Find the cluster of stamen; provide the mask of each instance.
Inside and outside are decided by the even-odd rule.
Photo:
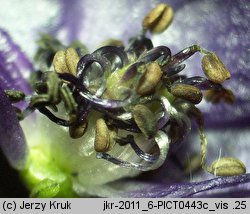
[[[210,168],[206,166],[206,140],[203,130],[204,125],[201,112],[194,106],[200,103],[203,97],[202,91],[207,90],[215,92],[226,91],[221,84],[230,77],[230,73],[222,63],[216,54],[208,51],[197,45],[190,46],[173,55],[168,47],[164,46],[153,47],[151,40],[145,36],[147,32],[158,33],[163,31],[171,23],[173,16],[173,10],[166,4],[160,4],[147,15],[144,20],[142,33],[138,36],[131,39],[127,48],[108,45],[102,47],[90,54],[81,55],[79,49],[69,48],[57,51],[54,56],[53,63],[54,71],[37,73],[36,80],[33,86],[36,93],[30,98],[29,107],[23,112],[31,112],[37,109],[51,120],[59,125],[69,127],[69,133],[72,138],[79,138],[83,136],[87,129],[89,113],[94,110],[100,112],[100,117],[96,122],[95,143],[93,147],[98,157],[124,167],[134,168],[145,171],[157,168],[165,161],[168,152],[169,144],[181,139],[190,129],[190,119],[195,118],[199,127],[201,142],[201,165],[206,171],[219,175],[229,175],[224,168],[228,165],[233,165],[235,175],[244,173],[245,169],[241,162],[232,158],[223,158],[214,162]],[[185,68],[183,62],[197,52],[203,54],[202,67],[205,77],[200,76],[190,77],[177,75]],[[131,162],[111,156],[108,152],[113,149],[115,144],[122,146],[129,144],[139,158],[139,162]],[[134,137],[137,134],[143,135],[146,141],[151,143],[159,149],[153,154],[144,151],[136,144]],[[57,108],[63,103],[67,119],[56,116]],[[125,138],[118,135],[122,129],[129,133]],[[15,97],[6,91],[10,98]],[[24,99],[23,95],[15,101]]]

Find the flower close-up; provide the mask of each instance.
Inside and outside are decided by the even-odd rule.
[[[1,1],[0,24],[0,130],[1,180],[0,197],[250,197],[250,163],[247,157],[250,151],[250,91],[249,87],[250,77],[250,3],[243,0],[151,0],[147,1],[75,0],[71,1],[61,0],[41,0],[37,1],[23,0],[21,6],[17,0]]]

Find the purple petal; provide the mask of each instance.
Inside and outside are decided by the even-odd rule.
[[[139,189],[134,191],[126,192],[121,196],[126,197],[136,197],[134,198],[143,197],[145,198],[150,197],[152,198],[157,197],[213,197],[218,196],[223,197],[230,196],[231,191],[232,192],[236,193],[232,187],[237,188],[240,192],[237,193],[236,197],[250,197],[250,174],[245,174],[245,175],[229,177],[220,177],[205,181],[200,182],[188,183],[181,183],[170,185],[163,185],[159,184],[151,185],[146,184],[144,185],[140,185]],[[217,193],[221,193],[220,195]]]
[[[11,89],[20,90],[26,93],[31,93],[31,89],[27,81],[28,76],[29,77],[30,73],[33,69],[33,67],[31,63],[20,49],[12,40],[8,34],[8,33],[1,29],[0,30],[0,84],[3,89]]]
[[[130,179],[126,179],[119,181],[113,182],[103,186],[94,187],[90,187],[85,189],[89,194],[101,197],[110,197],[143,198],[167,198],[196,197],[250,197],[250,174],[245,174],[240,176],[224,177],[219,177],[212,179],[200,182],[173,183],[173,184],[150,183],[134,181]]]
[[[16,168],[17,169],[21,169],[24,167],[26,158],[27,149],[23,132],[21,128],[17,119],[16,114],[4,92],[0,87],[0,113],[1,117],[0,130],[0,146],[12,167]]]

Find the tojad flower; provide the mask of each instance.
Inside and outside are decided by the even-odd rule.
[[[194,115],[198,123],[202,142],[202,160],[198,159],[198,163],[202,162],[203,168],[216,174],[228,175],[225,165],[231,167],[230,173],[235,170],[234,174],[241,174],[245,170],[238,158],[247,164],[247,133],[246,116],[241,113],[249,111],[249,97],[247,87],[247,51],[243,48],[247,39],[247,6],[241,2],[196,1],[189,3],[178,1],[173,5],[176,10],[176,20],[168,30],[159,36],[153,36],[154,47],[145,32],[130,41],[124,48],[107,46],[98,49],[91,54],[77,53],[72,48],[56,53],[53,64],[59,78],[54,73],[41,73],[32,77],[31,85],[38,95],[26,96],[29,106],[23,113],[28,114],[36,108],[59,125],[69,126],[69,136],[65,129],[54,124],[39,114],[27,117],[21,123],[25,137],[16,119],[16,115],[7,96],[21,101],[25,96],[21,93],[0,90],[2,121],[0,127],[2,149],[13,167],[20,170],[22,177],[32,192],[32,196],[72,196],[76,193],[81,196],[92,195],[103,196],[150,197],[187,197],[226,196],[230,193],[234,196],[249,196],[249,174],[229,177],[210,177],[205,173],[197,173],[193,175],[193,182],[186,182],[185,172],[192,174],[191,165],[184,170],[180,170],[187,155],[196,151],[193,145],[180,145],[179,141],[173,144],[165,162],[169,141],[176,141],[189,131],[190,127],[188,116]],[[24,55],[5,32],[1,30],[1,88],[21,90],[27,95],[32,93],[25,79],[32,66]],[[67,3],[61,2],[64,7],[64,17],[54,27],[54,32],[60,37],[71,41],[81,35],[80,26],[92,35],[98,24],[94,27],[88,22],[79,23],[80,18],[74,19],[71,11],[67,10]],[[202,95],[200,89],[214,89],[208,91],[206,97],[210,102],[219,102],[222,98],[233,105],[224,104],[214,105],[201,102],[200,108],[205,114],[205,127],[210,127],[208,162],[216,158],[216,150],[220,149],[222,153],[236,158],[219,158],[210,169],[205,166],[206,142],[203,132],[203,123],[200,112],[194,105],[201,101]],[[208,78],[200,77],[201,73],[192,72],[177,78],[184,67],[181,63],[196,52],[203,52],[203,69]],[[165,15],[163,6],[163,10],[144,19],[144,29],[155,32],[162,31],[161,17],[171,21],[171,15]],[[47,37],[42,42],[40,51],[37,56],[40,63],[43,59],[50,65],[51,54],[43,51],[44,43],[52,52],[63,46],[56,41]],[[215,55],[197,46],[189,46],[200,41],[202,46],[211,49],[229,61],[223,60],[233,73],[231,79],[224,87],[220,84],[230,76]],[[142,175],[135,180],[130,179],[114,181],[120,178],[138,175],[140,170],[154,169],[163,164],[161,168]],[[133,29],[119,29],[120,26],[130,24],[124,22],[117,27],[120,32],[118,36],[124,34],[124,41],[133,35]],[[145,6],[140,2],[134,8],[141,10],[135,14],[146,14],[151,6]],[[208,67],[216,67],[223,70],[220,77]],[[197,62],[189,65],[189,69],[200,71]],[[60,100],[59,112],[56,116],[49,111],[48,107],[55,111]],[[199,145],[196,138],[197,134],[191,134],[190,140],[194,144]],[[176,54],[171,54],[184,45],[189,47]],[[93,5],[87,1],[81,3],[91,9]],[[79,2],[73,2],[72,8],[78,10]],[[154,145],[153,138],[159,149],[150,148]],[[109,1],[104,1],[103,6],[109,7]],[[64,118],[66,110],[70,120]],[[98,157],[106,160],[96,160],[96,149]],[[174,46],[169,49],[161,44]],[[195,12],[191,14],[187,13],[191,8]],[[142,141],[141,149],[136,145]],[[125,10],[126,3],[120,3]],[[235,93],[234,98],[228,87]],[[220,128],[219,133],[213,127]],[[17,107],[24,109],[24,104]],[[82,136],[79,140],[71,139]],[[78,59],[79,54],[81,58],[77,65]],[[238,126],[239,130],[231,129]],[[73,73],[77,67],[77,74]],[[129,167],[124,169],[121,165]],[[113,146],[115,140],[117,145]],[[135,24],[135,29],[139,29]]]

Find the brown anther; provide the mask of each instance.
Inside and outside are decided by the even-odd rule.
[[[155,115],[149,108],[144,105],[138,104],[133,108],[132,112],[134,120],[141,131],[147,138],[149,138],[153,137],[156,131],[156,120]]]
[[[110,137],[109,130],[104,119],[101,118],[96,121],[96,126],[95,141],[94,148],[96,152],[107,152],[109,150],[110,146]]]
[[[78,124],[73,124],[73,125],[69,127],[69,133],[71,138],[76,139],[82,137],[86,131],[87,130],[88,122],[89,121],[85,120]],[[73,122],[77,119],[76,118],[75,116],[71,116],[70,119],[71,122]]]
[[[218,83],[223,83],[223,82],[231,77],[231,75],[230,73],[222,62],[219,58],[215,53],[208,53],[210,54],[206,54],[202,59],[202,68],[205,74],[208,78],[210,80],[213,82]]]
[[[219,102],[223,101],[228,104],[232,104],[234,103],[236,98],[235,97],[232,91],[228,89],[222,88],[224,89],[216,90],[207,90],[204,95],[204,96],[206,100],[207,101],[211,102],[215,104],[219,103]]]
[[[65,55],[65,61],[68,68],[69,72],[75,76],[76,76],[77,64],[79,60],[80,59],[78,54],[74,48],[68,48],[67,50],[66,48]]]
[[[143,28],[147,30],[149,30],[154,33],[160,33],[164,31],[171,23],[173,19],[174,14],[173,10],[168,4],[162,3],[158,5],[147,14],[143,21]]]
[[[162,72],[160,67],[158,63],[154,62],[152,62],[146,66],[146,70],[142,76],[139,80],[136,86],[136,90],[137,94],[142,95],[146,95],[152,93],[159,82],[162,76]]]
[[[65,73],[69,72],[68,69],[65,59],[65,52],[62,50],[58,51],[57,51],[53,59],[53,63],[54,69],[57,73]]]
[[[208,171],[217,176],[231,176],[244,174],[246,172],[246,168],[244,164],[239,160],[234,158],[228,157],[224,157],[214,161]]]
[[[25,95],[22,91],[12,90],[4,90],[4,91],[8,98],[11,102],[17,102],[21,101],[25,99]]]
[[[120,47],[124,47],[124,45],[122,41],[121,40],[113,39],[108,39],[104,41],[103,41],[100,46],[100,47],[107,46],[113,46]]]
[[[171,93],[176,97],[184,99],[189,101],[194,104],[197,104],[201,102],[203,95],[202,97],[202,93],[199,88],[196,87],[191,85],[185,84],[176,84],[171,87]]]

